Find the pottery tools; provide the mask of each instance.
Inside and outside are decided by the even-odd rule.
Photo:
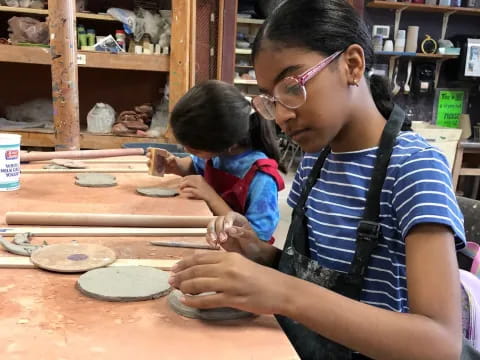
[[[197,228],[206,227],[214,217],[208,216],[175,216],[153,215],[108,214],[86,213],[65,213],[43,212],[7,212],[5,217],[8,225],[31,225],[54,226],[96,226],[119,227],[152,227],[157,228],[162,227],[169,228],[173,227],[180,228]]]
[[[190,243],[184,242],[169,242],[155,241],[151,241],[150,243],[151,245],[167,247],[189,248],[199,249],[212,250],[220,250],[220,248],[214,248],[207,244]]]
[[[86,159],[99,158],[112,157],[132,155],[144,155],[145,153],[142,148],[132,148],[128,149],[115,149],[93,150],[60,151],[52,152],[22,152],[20,155],[21,162],[40,161],[46,160],[61,159]]]
[[[163,177],[165,173],[165,169],[166,161],[165,157],[166,155],[166,151],[162,149],[156,148],[150,148],[149,151],[151,155],[150,159],[149,174],[150,175]]]

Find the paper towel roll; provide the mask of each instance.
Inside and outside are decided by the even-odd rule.
[[[405,51],[408,52],[417,52],[418,39],[419,27],[417,26],[409,26],[407,32],[407,38]]]

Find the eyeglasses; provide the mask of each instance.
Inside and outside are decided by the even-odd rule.
[[[276,84],[273,90],[273,96],[263,94],[256,96],[252,99],[252,103],[256,111],[263,117],[268,120],[275,120],[275,107],[277,102],[290,109],[296,109],[303,105],[306,101],[307,92],[306,91],[305,84],[333,61],[337,57],[343,52],[341,51],[337,51],[300,75],[296,76],[286,77]]]

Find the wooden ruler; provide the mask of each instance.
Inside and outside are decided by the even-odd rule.
[[[114,267],[123,266],[146,266],[153,267],[169,271],[179,260],[155,259],[118,259],[113,263],[108,266]],[[0,257],[0,268],[19,269],[31,269],[38,268],[30,261],[30,257],[22,256],[10,256],[8,257]]]
[[[202,237],[206,235],[206,228],[143,228],[95,227],[19,227],[17,228],[0,228],[0,235],[7,236],[13,236],[19,234],[29,233],[33,236],[40,237],[61,237],[65,236],[84,237],[117,237],[121,236],[130,237],[181,237],[185,236],[192,237]]]
[[[148,173],[148,167],[132,169],[124,168],[100,168],[78,169],[21,169],[21,174],[40,174],[63,173]]]

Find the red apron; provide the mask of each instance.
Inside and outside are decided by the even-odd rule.
[[[246,213],[246,203],[250,185],[257,171],[260,171],[273,177],[277,185],[279,191],[283,190],[285,186],[284,182],[278,171],[278,165],[276,161],[272,159],[258,159],[242,179],[231,174],[213,167],[212,159],[206,161],[204,176],[206,181],[222,198],[231,208],[232,210],[242,214]],[[274,239],[273,236],[269,243],[273,243]]]

